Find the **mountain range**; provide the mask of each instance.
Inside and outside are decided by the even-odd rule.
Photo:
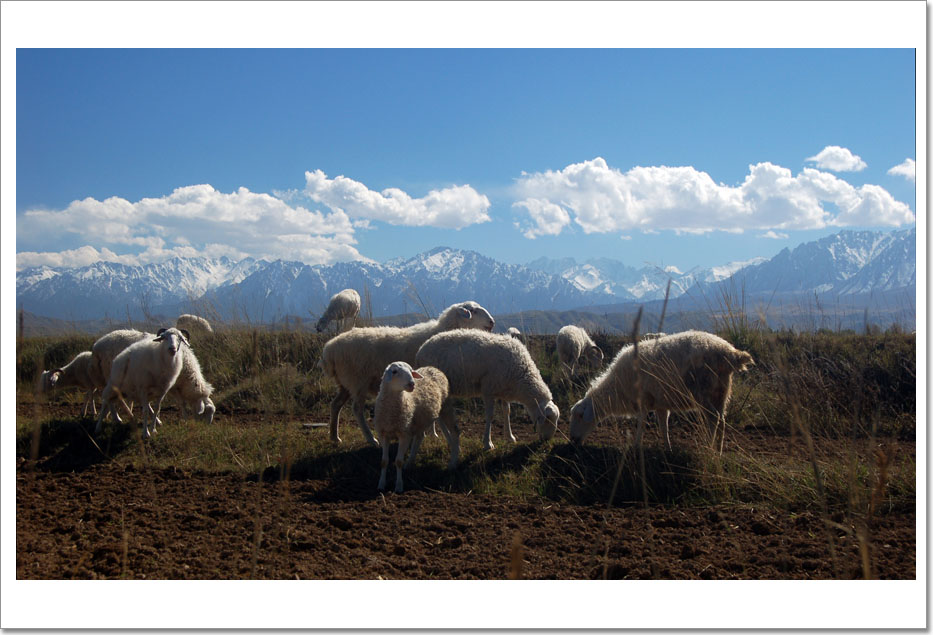
[[[586,260],[540,258],[525,265],[504,264],[473,251],[440,247],[409,258],[395,259],[384,263],[354,262],[311,266],[295,261],[216,258],[174,258],[161,263],[139,266],[102,262],[79,268],[30,267],[16,273],[17,308],[39,316],[69,321],[138,319],[155,316],[170,317],[192,311],[224,321],[280,322],[287,316],[310,320],[323,312],[330,295],[350,286],[364,295],[364,314],[380,317],[406,314],[435,315],[453,302],[474,298],[497,316],[533,311],[630,311],[639,305],[662,302],[670,281],[670,296],[681,310],[705,308],[710,299],[740,288],[743,299],[829,299],[851,305],[864,296],[913,295],[916,285],[916,230],[910,229],[890,232],[844,231],[782,251],[770,259],[762,258],[681,272],[674,267],[632,267],[613,259],[597,258]]]

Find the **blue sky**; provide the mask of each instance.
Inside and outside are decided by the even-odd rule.
[[[845,228],[910,228],[916,210],[915,185],[905,160],[915,160],[915,51],[908,49],[62,49],[21,48],[16,51],[16,265],[82,265],[100,259],[139,263],[192,254],[287,258],[315,264],[362,258],[382,261],[443,245],[471,249],[510,263],[524,263],[541,256],[612,257],[631,265],[709,266],[766,255]]]

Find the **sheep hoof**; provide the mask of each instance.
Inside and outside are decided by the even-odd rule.
[[[488,440],[484,442],[484,449],[488,451],[489,450],[493,450],[495,447],[491,440]]]
[[[403,493],[403,487],[399,485],[397,485],[395,489],[395,493],[399,494]]]
[[[517,443],[517,438],[513,435],[512,434],[509,438],[512,444],[513,442],[513,444]]]
[[[381,479],[379,482],[377,487],[379,491],[384,491],[386,487],[385,479]]]

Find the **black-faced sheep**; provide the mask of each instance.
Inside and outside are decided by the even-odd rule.
[[[449,383],[449,399],[445,402],[440,418],[442,431],[447,435],[451,451],[450,468],[456,467],[459,451],[459,428],[455,420],[453,397],[483,397],[486,416],[484,443],[485,449],[492,449],[491,426],[496,398],[506,402],[518,402],[524,405],[541,439],[550,439],[556,431],[560,411],[552,400],[552,396],[530,354],[524,345],[509,336],[470,330],[461,329],[439,334],[427,340],[415,357],[417,366],[434,366],[446,375]]]
[[[332,322],[337,322],[339,334],[353,327],[354,322],[360,311],[361,301],[359,293],[353,289],[344,289],[331,297],[328,306],[316,325],[317,332],[322,332]]]
[[[405,465],[411,465],[417,452],[419,444],[412,445],[413,440],[422,440],[425,433],[438,418],[442,405],[448,394],[448,382],[443,373],[432,367],[423,367],[413,370],[407,362],[397,361],[389,365],[384,372],[375,407],[373,426],[382,446],[381,470],[378,488],[384,491],[386,484],[386,476],[389,459],[389,445],[394,438],[399,440],[395,461],[397,472],[395,490],[398,494],[403,492],[403,462],[410,446],[412,451]]]
[[[648,411],[655,411],[664,429],[669,448],[668,420],[670,412],[698,411],[704,420],[713,421],[713,444],[720,421],[725,437],[725,414],[731,391],[732,374],[754,364],[751,355],[734,347],[722,338],[706,332],[688,331],[680,333],[642,341],[637,345],[637,364],[635,344],[627,346],[620,351],[610,366],[598,377],[593,380],[585,396],[571,408],[570,439],[576,443],[582,442],[600,420],[609,416],[640,415],[636,439],[640,444],[645,416]]]
[[[345,403],[352,398],[354,414],[365,439],[372,445],[378,445],[367,424],[364,410],[367,397],[378,393],[383,371],[391,362],[402,361],[415,365],[415,355],[422,344],[436,334],[453,329],[466,328],[491,331],[496,323],[491,315],[476,302],[469,301],[451,305],[435,319],[404,328],[394,327],[378,327],[356,328],[332,338],[324,347],[320,364],[324,371],[333,378],[340,388],[331,405],[330,433],[333,443],[339,442],[338,429],[339,413]]]

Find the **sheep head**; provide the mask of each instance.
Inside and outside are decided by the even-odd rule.
[[[579,401],[572,407],[570,415],[570,429],[569,433],[571,441],[576,444],[582,442],[589,434],[595,426],[596,421],[594,405],[591,397],[586,397]]]
[[[541,440],[546,440],[551,439],[556,432],[559,418],[559,409],[553,401],[548,400],[537,403],[537,411],[535,419],[534,428],[538,433]]]
[[[408,363],[401,361],[397,361],[388,365],[383,375],[382,384],[395,391],[403,391],[412,392],[415,388],[415,380],[423,379],[423,376],[416,371],[412,369]]]
[[[453,309],[457,318],[456,322],[456,326],[460,328],[472,328],[484,330],[491,332],[495,326],[495,321],[489,312],[475,301],[467,301],[454,306]]]
[[[168,329],[162,328],[157,332],[157,336],[153,342],[162,342],[164,347],[168,352],[170,356],[174,356],[182,346],[190,346],[187,336],[187,331],[178,329],[173,327]]]

